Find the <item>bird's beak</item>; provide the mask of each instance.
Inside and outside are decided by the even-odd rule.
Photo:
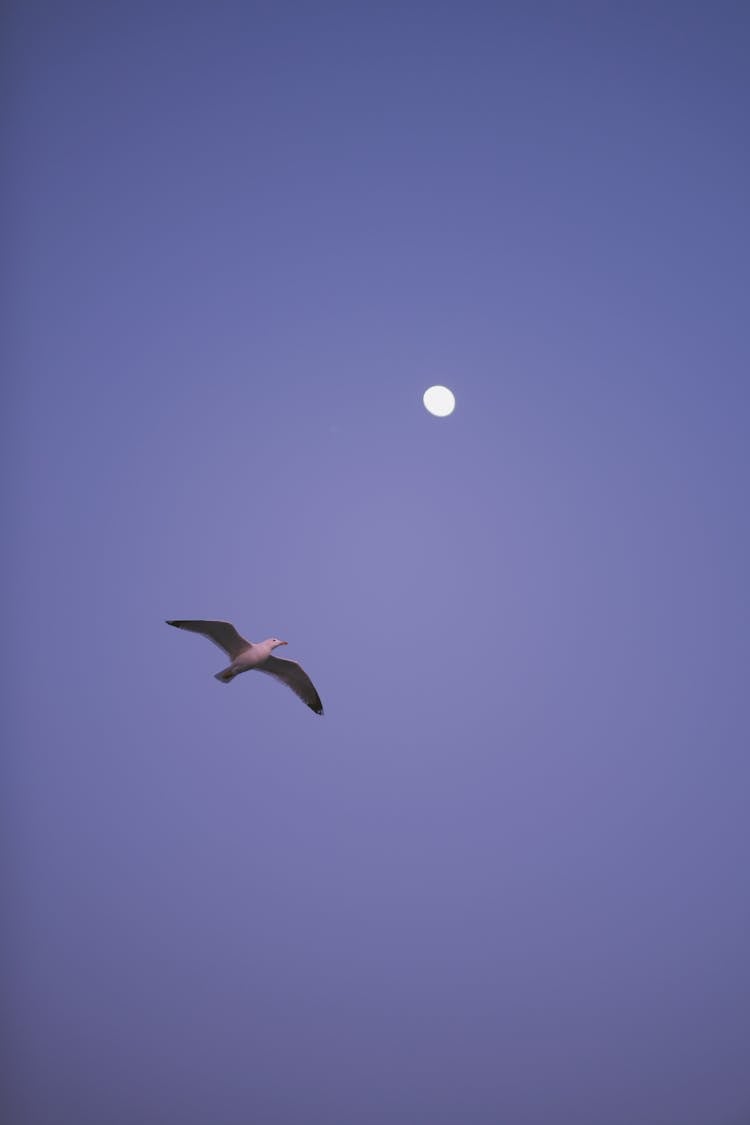
[[[279,642],[279,645],[288,645],[288,642],[283,640]]]

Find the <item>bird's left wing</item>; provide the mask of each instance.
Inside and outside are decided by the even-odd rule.
[[[233,660],[241,653],[251,647],[251,643],[241,636],[232,624],[224,621],[204,620],[171,620],[166,623],[175,627],[201,634],[210,640],[229,655]]]
[[[311,680],[299,663],[270,655],[262,665],[257,665],[257,670],[272,675],[288,686],[305,704],[317,714],[323,715],[323,706],[319,696]]]

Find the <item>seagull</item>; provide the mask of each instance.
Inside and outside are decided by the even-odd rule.
[[[225,621],[203,620],[166,620],[167,624],[177,628],[198,633],[206,637],[228,654],[232,662],[228,667],[215,674],[215,678],[223,683],[229,683],[239,674],[254,669],[269,674],[288,686],[316,714],[323,715],[322,702],[312,682],[299,663],[270,655],[274,649],[289,643],[274,637],[253,644],[242,637],[231,623]]]

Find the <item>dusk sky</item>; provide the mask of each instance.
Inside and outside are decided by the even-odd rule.
[[[7,1125],[745,1125],[750,1123],[750,6],[742,2],[294,3],[29,3],[6,4],[1,32],[6,545],[3,796],[5,1111]],[[326,710],[321,719],[270,677],[248,673],[226,687],[212,677],[228,661],[204,639],[166,627],[171,618],[226,618],[253,640],[278,635],[315,681]],[[436,382],[456,393],[456,413],[440,420],[424,411],[422,392]]]

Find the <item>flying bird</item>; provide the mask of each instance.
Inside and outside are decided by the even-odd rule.
[[[214,675],[221,683],[229,683],[239,674],[253,669],[269,674],[288,686],[316,714],[323,715],[322,702],[312,682],[298,662],[271,656],[272,650],[289,642],[274,637],[255,643],[250,642],[240,635],[231,623],[223,621],[201,620],[172,620],[165,623],[177,628],[198,633],[206,637],[228,654],[231,659],[230,665]]]

